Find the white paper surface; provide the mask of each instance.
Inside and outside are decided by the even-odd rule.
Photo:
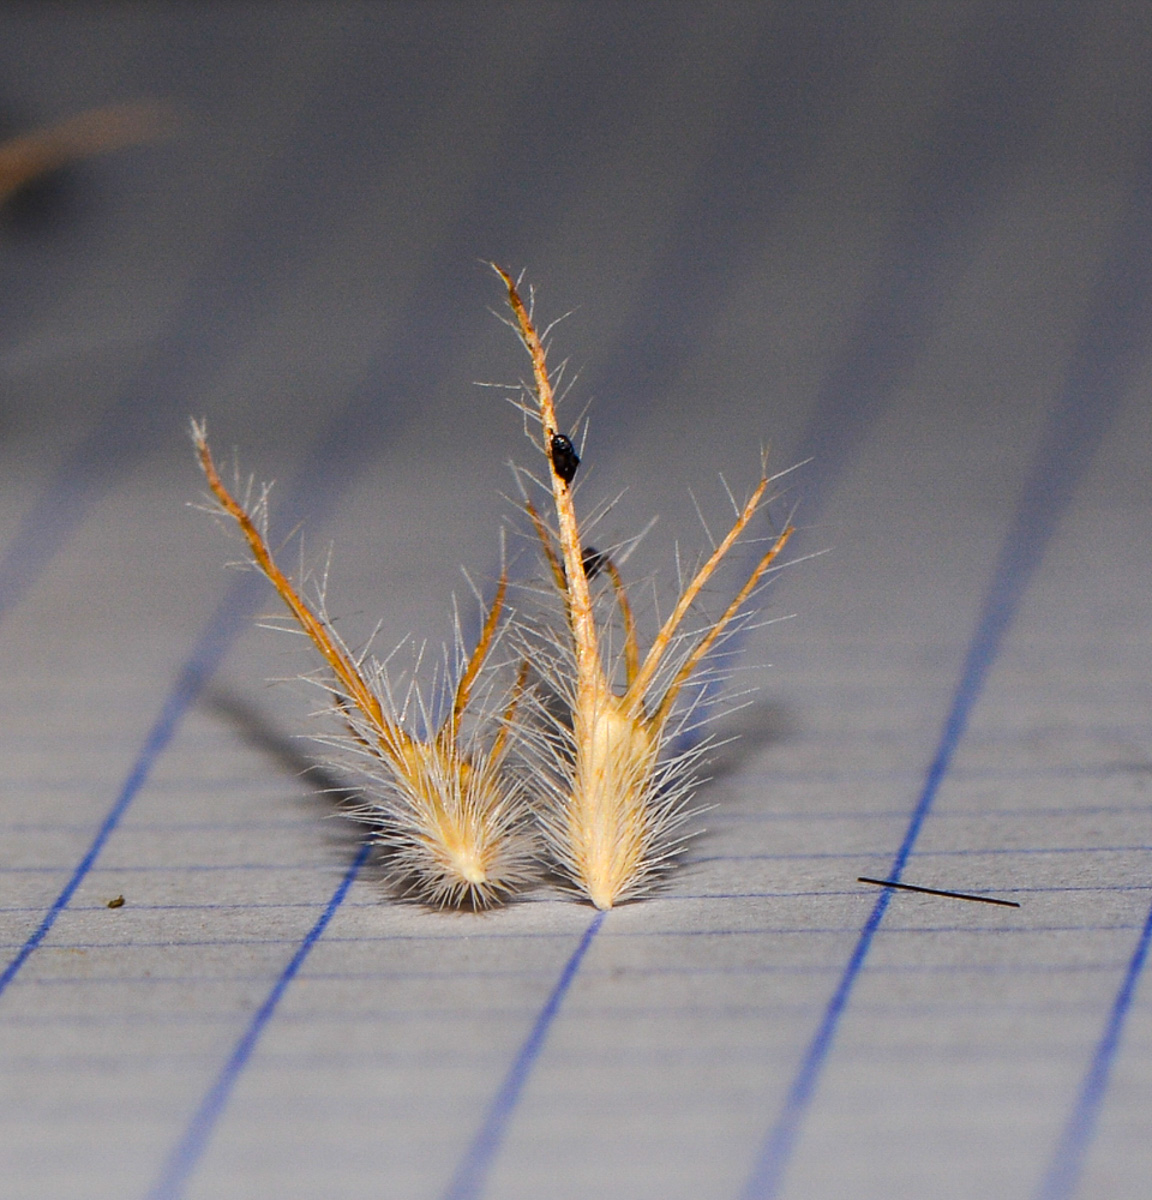
[[[1009,16],[981,5],[827,12],[511,6],[230,9],[8,14],[4,58],[18,108],[44,119],[140,91],[173,91],[192,115],[174,143],[77,168],[74,199],[37,232],[6,231],[0,503],[0,914],[7,974],[0,986],[0,1123],[5,1195],[16,1197],[485,1197],[645,1200],[1144,1197],[1152,1165],[1152,1016],[1142,971],[1152,899],[1149,302],[1147,22],[1121,10]],[[443,639],[461,563],[483,581],[495,566],[509,458],[528,459],[516,412],[472,379],[516,379],[525,369],[515,342],[484,310],[501,301],[478,256],[527,267],[546,317],[578,307],[556,338],[579,372],[569,412],[592,400],[581,504],[627,489],[605,532],[623,538],[660,514],[633,567],[671,586],[674,542],[694,554],[704,543],[689,490],[713,523],[753,478],[763,442],[778,466],[812,457],[793,479],[803,551],[831,550],[782,574],[760,629],[740,649],[755,694],[701,799],[703,832],[660,894],[605,916],[544,889],[486,916],[438,913],[390,900],[371,858],[350,878],[361,836],[299,772],[310,753],[307,693],[267,682],[311,665],[297,641],[254,627],[276,604],[257,579],[222,570],[236,548],[185,503],[201,493],[183,421],[207,414],[216,447],[276,484],[281,532],[303,520],[308,554],[332,549],[332,607],[351,632]],[[906,883],[1014,900],[1016,909],[860,884],[898,872]]]

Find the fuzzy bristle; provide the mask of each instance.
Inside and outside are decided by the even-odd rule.
[[[390,802],[384,814],[378,804],[365,804],[355,811],[362,819],[379,824],[379,840],[387,852],[387,864],[400,890],[438,907],[487,908],[506,900],[533,882],[538,871],[535,841],[526,819],[528,813],[522,784],[480,751],[467,762],[435,742],[413,743],[404,754],[405,770],[392,770]]]
[[[638,721],[611,696],[604,696],[591,714],[591,727],[575,730],[577,756],[569,821],[569,855],[588,889],[589,897],[598,908],[609,909],[641,868],[649,848],[647,785],[651,777],[656,748],[644,721]],[[583,722],[587,714],[576,713]]]
[[[659,737],[646,720],[624,709],[619,698],[608,694],[593,715],[594,726],[577,729],[573,717],[580,711],[571,692],[572,667],[564,664],[565,648],[538,630],[520,636],[533,639],[531,652],[543,675],[560,687],[552,706],[535,697],[532,726],[524,734],[525,749],[532,759],[538,818],[553,862],[572,890],[603,910],[650,893],[671,868],[684,847],[688,833],[686,826],[694,811],[690,802],[707,744],[702,740],[683,752],[673,751],[669,737]]]

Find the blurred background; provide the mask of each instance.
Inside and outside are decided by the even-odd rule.
[[[633,486],[606,536],[625,536],[660,511],[664,532],[692,520],[688,488],[709,497],[722,470],[739,492],[768,445],[777,468],[811,459],[793,482],[809,527],[823,521],[829,492],[897,406],[906,441],[899,479],[876,480],[893,507],[954,502],[932,451],[938,433],[991,495],[1012,477],[1085,323],[1111,319],[1088,308],[1110,256],[1131,257],[1147,163],[1149,22],[1139,6],[1121,4],[421,4],[10,6],[3,15],[1,120],[16,135],[110,104],[144,99],[164,106],[169,132],[145,144],[78,160],[10,198],[1,217],[5,315],[0,350],[0,430],[5,476],[22,490],[6,508],[7,577],[33,569],[115,482],[159,462],[178,470],[188,415],[206,416],[218,447],[240,446],[245,467],[281,479],[302,447],[328,439],[312,469],[341,476],[341,490],[368,469],[388,478],[418,556],[453,511],[483,511],[496,526],[510,456],[526,457],[515,413],[473,381],[516,381],[525,369],[516,344],[489,314],[502,300],[484,260],[526,271],[546,319],[570,313],[554,349],[577,378],[568,411],[591,415],[586,463],[602,493]],[[463,525],[439,558],[476,564],[491,556]],[[172,494],[196,487],[186,463]],[[826,546],[843,539],[839,525],[818,538]]]
[[[605,489],[630,480],[629,464],[667,463],[673,503],[723,470],[748,479],[765,444],[778,465],[814,458],[798,479],[813,523],[825,489],[895,399],[915,389],[908,418],[947,429],[978,472],[1011,471],[1012,443],[1028,439],[1083,312],[1143,165],[1148,116],[1148,22],[1138,6],[1083,4],[420,4],[11,6],[4,12],[2,121],[14,135],[122,100],[156,99],[173,113],[169,137],[71,164],[10,200],[3,215],[4,313],[0,404],[5,470],[43,498],[30,476],[44,470],[76,487],[76,518],[112,480],[147,460],[182,454],[185,418],[198,413],[261,474],[283,475],[288,452],[341,422],[340,469],[402,472],[415,460],[429,503],[490,507],[516,443],[517,416],[472,381],[516,380],[524,368],[516,347],[487,312],[501,300],[482,259],[527,271],[546,317],[572,312],[556,343],[579,377],[570,411],[592,407],[590,454]],[[949,334],[958,342],[949,379],[917,377],[930,345]],[[901,488],[933,491],[915,441]],[[644,495],[634,515],[664,509],[666,497]]]

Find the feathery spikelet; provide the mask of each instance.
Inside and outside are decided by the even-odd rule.
[[[267,487],[254,504],[240,504],[221,481],[208,447],[204,423],[191,423],[197,456],[220,513],[236,522],[247,543],[250,562],[270,580],[301,630],[310,638],[326,664],[318,683],[328,692],[349,734],[320,737],[321,741],[351,755],[365,783],[366,800],[349,811],[374,827],[377,841],[386,847],[395,876],[407,892],[434,906],[487,908],[536,881],[535,855],[523,785],[505,766],[510,731],[524,685],[524,669],[511,689],[502,715],[468,713],[486,662],[497,639],[508,583],[503,573],[475,650],[465,657],[457,643],[457,680],[447,715],[437,724],[414,684],[407,686],[402,703],[397,703],[384,662],[351,653],[328,619],[321,585],[314,610],[274,562],[267,543]],[[416,736],[405,729],[405,718],[414,712],[418,729],[435,731],[429,736]],[[488,747],[481,741],[486,724],[498,727]]]
[[[557,528],[553,534],[528,501],[527,507],[564,603],[567,637],[554,655],[548,673],[569,713],[564,720],[545,715],[541,763],[546,793],[541,820],[551,849],[572,885],[602,910],[645,892],[682,849],[679,836],[702,747],[678,754],[672,747],[673,737],[686,723],[672,716],[681,692],[722,638],[732,633],[743,609],[793,532],[790,525],[776,538],[723,614],[694,638],[681,628],[700,592],[766,500],[771,479],[764,473],[729,532],[687,584],[643,659],[625,590],[610,559],[583,546],[570,487],[580,460],[557,424],[554,395],[542,340],[511,276],[493,264],[507,288],[511,321],[532,359],[533,382],[525,409],[540,423],[541,448],[548,463]],[[624,688],[614,689],[615,664],[605,667],[602,643],[604,639],[587,577],[607,567],[623,628]]]

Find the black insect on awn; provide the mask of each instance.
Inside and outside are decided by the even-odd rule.
[[[581,460],[571,441],[565,434],[553,433],[550,442],[550,458],[555,471],[565,484],[571,484]]]
[[[598,550],[593,546],[585,546],[582,551],[582,564],[586,578],[591,581],[604,569],[608,562],[608,555]]]

